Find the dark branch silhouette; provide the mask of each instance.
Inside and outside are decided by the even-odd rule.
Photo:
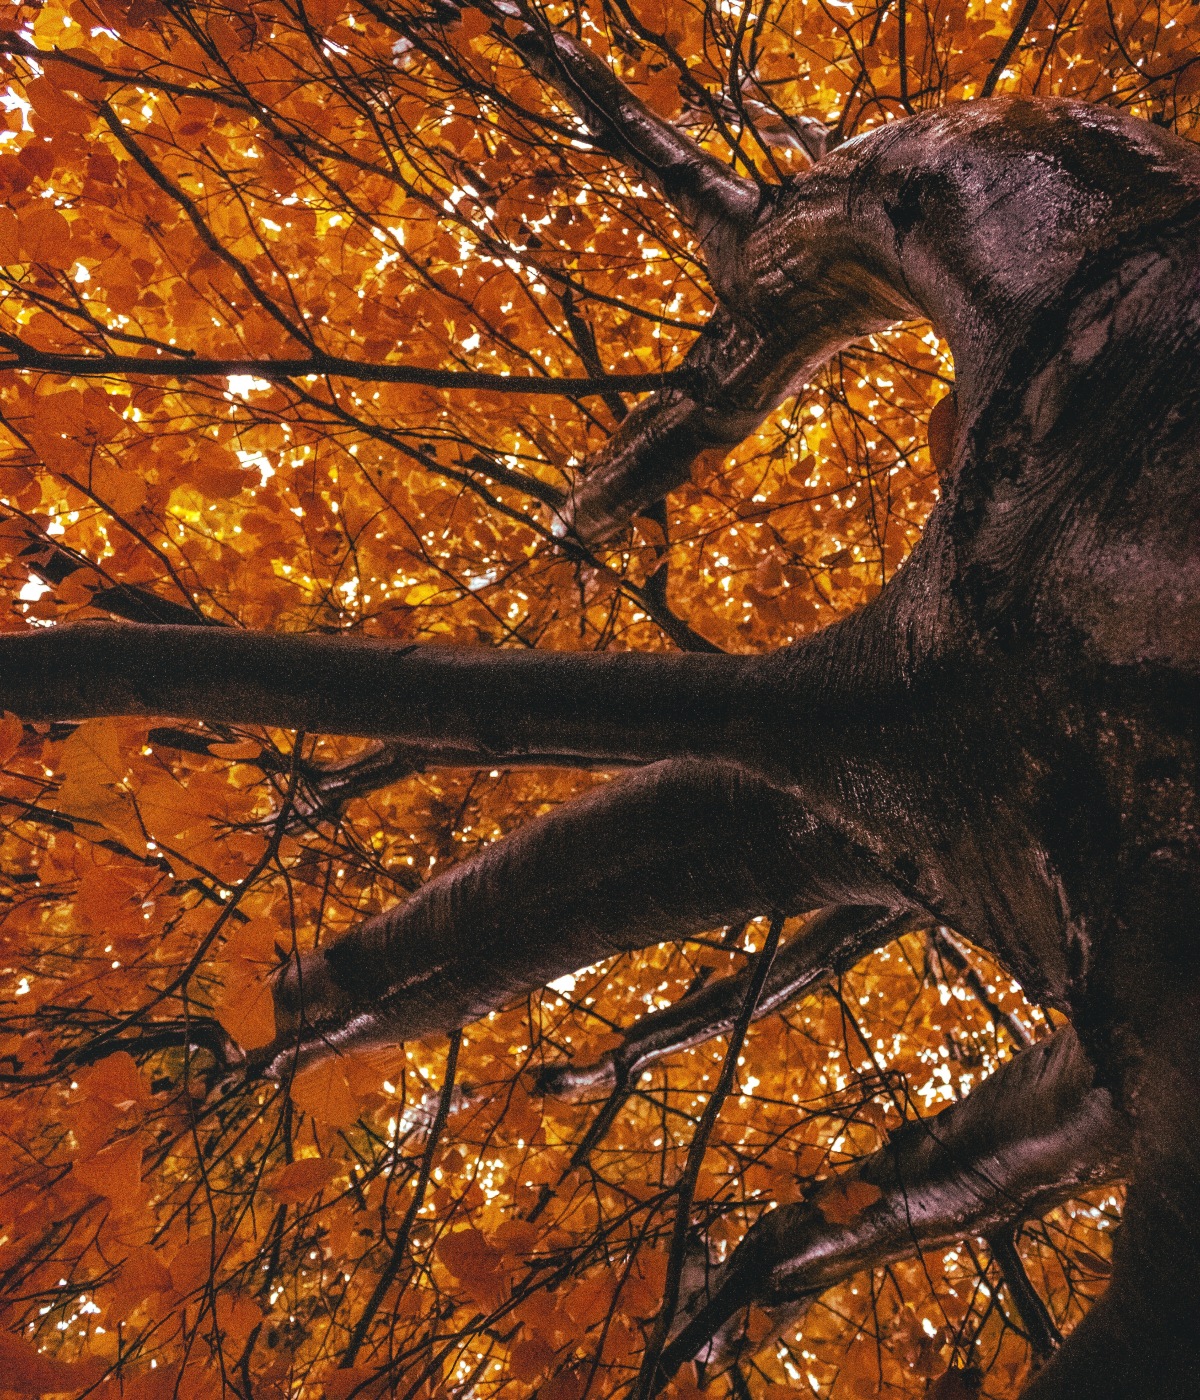
[[[729,1031],[746,999],[749,973],[743,972],[704,987],[668,1007],[645,1016],[625,1033],[622,1043],[591,1064],[577,1065],[573,1062],[547,1065],[538,1076],[539,1089],[554,1096],[572,1098],[593,1090],[609,1090],[634,1082],[638,1073],[666,1055],[685,1050]],[[920,914],[877,907],[848,905],[821,911],[777,954],[755,1008],[755,1020],[780,1010],[849,969],[873,951],[922,923]]]

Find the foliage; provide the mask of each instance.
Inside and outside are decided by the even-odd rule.
[[[0,517],[6,631],[107,617],[558,649],[665,649],[674,618],[726,651],[778,647],[860,605],[901,565],[938,493],[924,421],[953,378],[947,351],[925,326],[910,326],[844,352],[805,394],[611,548],[585,556],[554,539],[553,506],[632,401],[628,388],[672,371],[713,307],[700,254],[659,195],[590,144],[563,99],[532,75],[481,10],[333,0],[166,6],[154,0],[53,0],[9,8],[0,175]],[[747,963],[765,923],[590,968],[444,1042],[418,1043],[249,1087],[228,1071],[229,1038],[249,1048],[271,1039],[270,970],[604,776],[565,770],[392,770],[338,800],[330,776],[369,769],[375,746],[300,733],[113,721],[36,725],[0,722],[5,823],[0,891],[0,1062],[5,1088],[0,1206],[0,1390],[138,1397],[537,1394],[556,1400],[623,1393],[634,1378],[662,1296],[677,1180],[724,1055],[722,1039],[673,1056],[642,1075],[599,1143],[577,1152],[596,1108],[541,1097],[535,1072],[567,1056],[594,1059],[638,1016]],[[928,1],[917,6],[788,0],[760,5],[616,0],[550,9],[649,104],[741,170],[772,183],[808,168],[800,117],[845,137],[907,112],[1000,90],[1076,95],[1194,133],[1200,108],[1197,9],[1187,0]],[[915,933],[750,1033],[695,1182],[695,1219],[728,1251],[763,1210],[808,1193],[900,1123],[967,1090],[1013,1050],[1012,1020],[1041,1035],[1047,1017],[970,949],[966,974]],[[1030,1358],[1008,1294],[985,1245],[969,1242],[838,1286],[783,1336],[752,1316],[764,1343],[743,1375],[712,1382],[772,1400],[780,1386],[852,1398],[925,1393],[1011,1395]],[[1019,1242],[1026,1270],[1062,1327],[1102,1285],[1117,1198],[1103,1193],[1028,1226]],[[818,1198],[827,1219],[850,1222],[868,1203],[831,1183]]]

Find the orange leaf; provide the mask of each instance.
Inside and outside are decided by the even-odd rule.
[[[613,1280],[602,1273],[584,1279],[572,1287],[565,1297],[564,1306],[570,1317],[583,1328],[603,1319],[611,1307],[613,1288]]]
[[[319,1122],[332,1127],[347,1127],[356,1121],[360,1113],[359,1101],[352,1091],[346,1074],[335,1056],[323,1063],[302,1071],[294,1077],[290,1092],[292,1101],[301,1111],[310,1115]]]
[[[223,971],[223,987],[214,1004],[214,1014],[225,1031],[245,1049],[256,1049],[270,1044],[275,1039],[276,1029],[274,1003],[271,984],[258,969],[240,960]]]
[[[328,1158],[306,1157],[292,1162],[273,1174],[265,1184],[265,1188],[274,1198],[282,1203],[298,1203],[308,1199],[323,1188],[339,1170],[339,1162]]]
[[[202,1237],[191,1241],[180,1249],[171,1261],[169,1272],[172,1287],[180,1297],[187,1297],[206,1283],[210,1276],[213,1254],[213,1246],[210,1239]]]
[[[376,1368],[368,1366],[355,1366],[332,1371],[324,1380],[324,1400],[347,1400],[352,1394],[355,1400],[374,1400],[388,1392],[389,1387],[386,1373],[374,1384],[369,1384],[377,1374]]]
[[[132,1208],[140,1203],[140,1187],[144,1144],[140,1134],[134,1134],[98,1151],[89,1159],[76,1162],[73,1175],[77,1182],[119,1204]]]
[[[119,517],[128,518],[137,512],[147,499],[147,484],[145,478],[136,471],[127,470],[109,461],[98,461],[92,471],[91,488],[95,495]]]
[[[0,764],[7,763],[20,745],[23,735],[23,725],[21,720],[13,714],[5,712],[0,722]]]
[[[64,215],[54,208],[39,202],[38,206],[18,213],[20,250],[24,259],[33,262],[42,262],[54,268],[69,268],[73,260],[70,250],[71,227]]]
[[[148,1247],[142,1247],[131,1252],[122,1265],[115,1283],[113,1305],[117,1318],[123,1318],[152,1293],[164,1292],[171,1287],[171,1276],[155,1251]]]
[[[884,1193],[879,1187],[863,1181],[850,1181],[844,1187],[835,1183],[825,1188],[818,1197],[816,1203],[821,1213],[829,1224],[849,1225],[861,1215],[863,1211],[880,1199]]]
[[[509,1359],[509,1369],[512,1376],[519,1381],[534,1382],[553,1362],[557,1352],[544,1341],[536,1337],[520,1341],[511,1348]]]
[[[10,1392],[43,1396],[65,1392],[74,1392],[96,1383],[108,1368],[100,1358],[88,1358],[74,1362],[65,1362],[43,1354],[26,1340],[8,1333],[0,1333],[0,1385]]]
[[[137,1104],[149,1104],[150,1096],[134,1057],[128,1051],[117,1051],[101,1060],[80,1076],[80,1082],[87,1096],[99,1099],[123,1112]]]
[[[507,1292],[507,1273],[501,1255],[479,1230],[468,1229],[444,1236],[437,1246],[437,1256],[473,1300],[490,1309],[502,1302]]]

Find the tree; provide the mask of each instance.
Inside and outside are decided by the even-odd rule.
[[[0,43],[13,68],[4,180],[4,533],[16,595],[0,643],[0,702],[13,823],[6,837],[6,1190],[4,1382],[19,1393],[433,1395],[536,1388],[552,1400],[809,1384],[837,1395],[1012,1393],[1030,1397],[1191,1395],[1197,1386],[1196,835],[1200,158],[1191,144],[1200,82],[1192,12],[873,10],[842,23],[818,7],[537,9],[523,4],[210,7],[71,3],[22,13]],[[1122,1180],[1131,1182],[1110,1267],[1107,1250]]]

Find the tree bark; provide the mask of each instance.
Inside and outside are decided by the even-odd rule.
[[[866,853],[845,842],[837,829],[814,819],[789,795],[736,764],[676,761],[652,766],[567,805],[432,880],[407,902],[364,923],[325,950],[299,958],[276,983],[277,1042],[253,1058],[257,1070],[273,1077],[334,1051],[388,1043],[463,1025],[585,964],[720,924],[742,921],[767,908],[799,913],[818,904],[895,899],[895,893]]]
[[[824,1183],[810,1200],[769,1211],[751,1230],[712,1281],[706,1298],[693,1300],[692,1315],[662,1358],[667,1375],[696,1354],[721,1369],[733,1361],[747,1343],[732,1321],[752,1302],[768,1310],[779,1328],[796,1325],[811,1302],[825,1290],[855,1274],[975,1235],[986,1235],[1043,1212],[1085,1189],[1120,1179],[1129,1165],[1131,1125],[1101,1086],[1073,1030],[1067,1027],[1006,1063],[964,1099],[931,1118],[912,1120],[892,1134],[885,1147]],[[851,1182],[872,1187],[878,1197],[853,1218],[824,1204],[835,1190],[842,1198]]]

